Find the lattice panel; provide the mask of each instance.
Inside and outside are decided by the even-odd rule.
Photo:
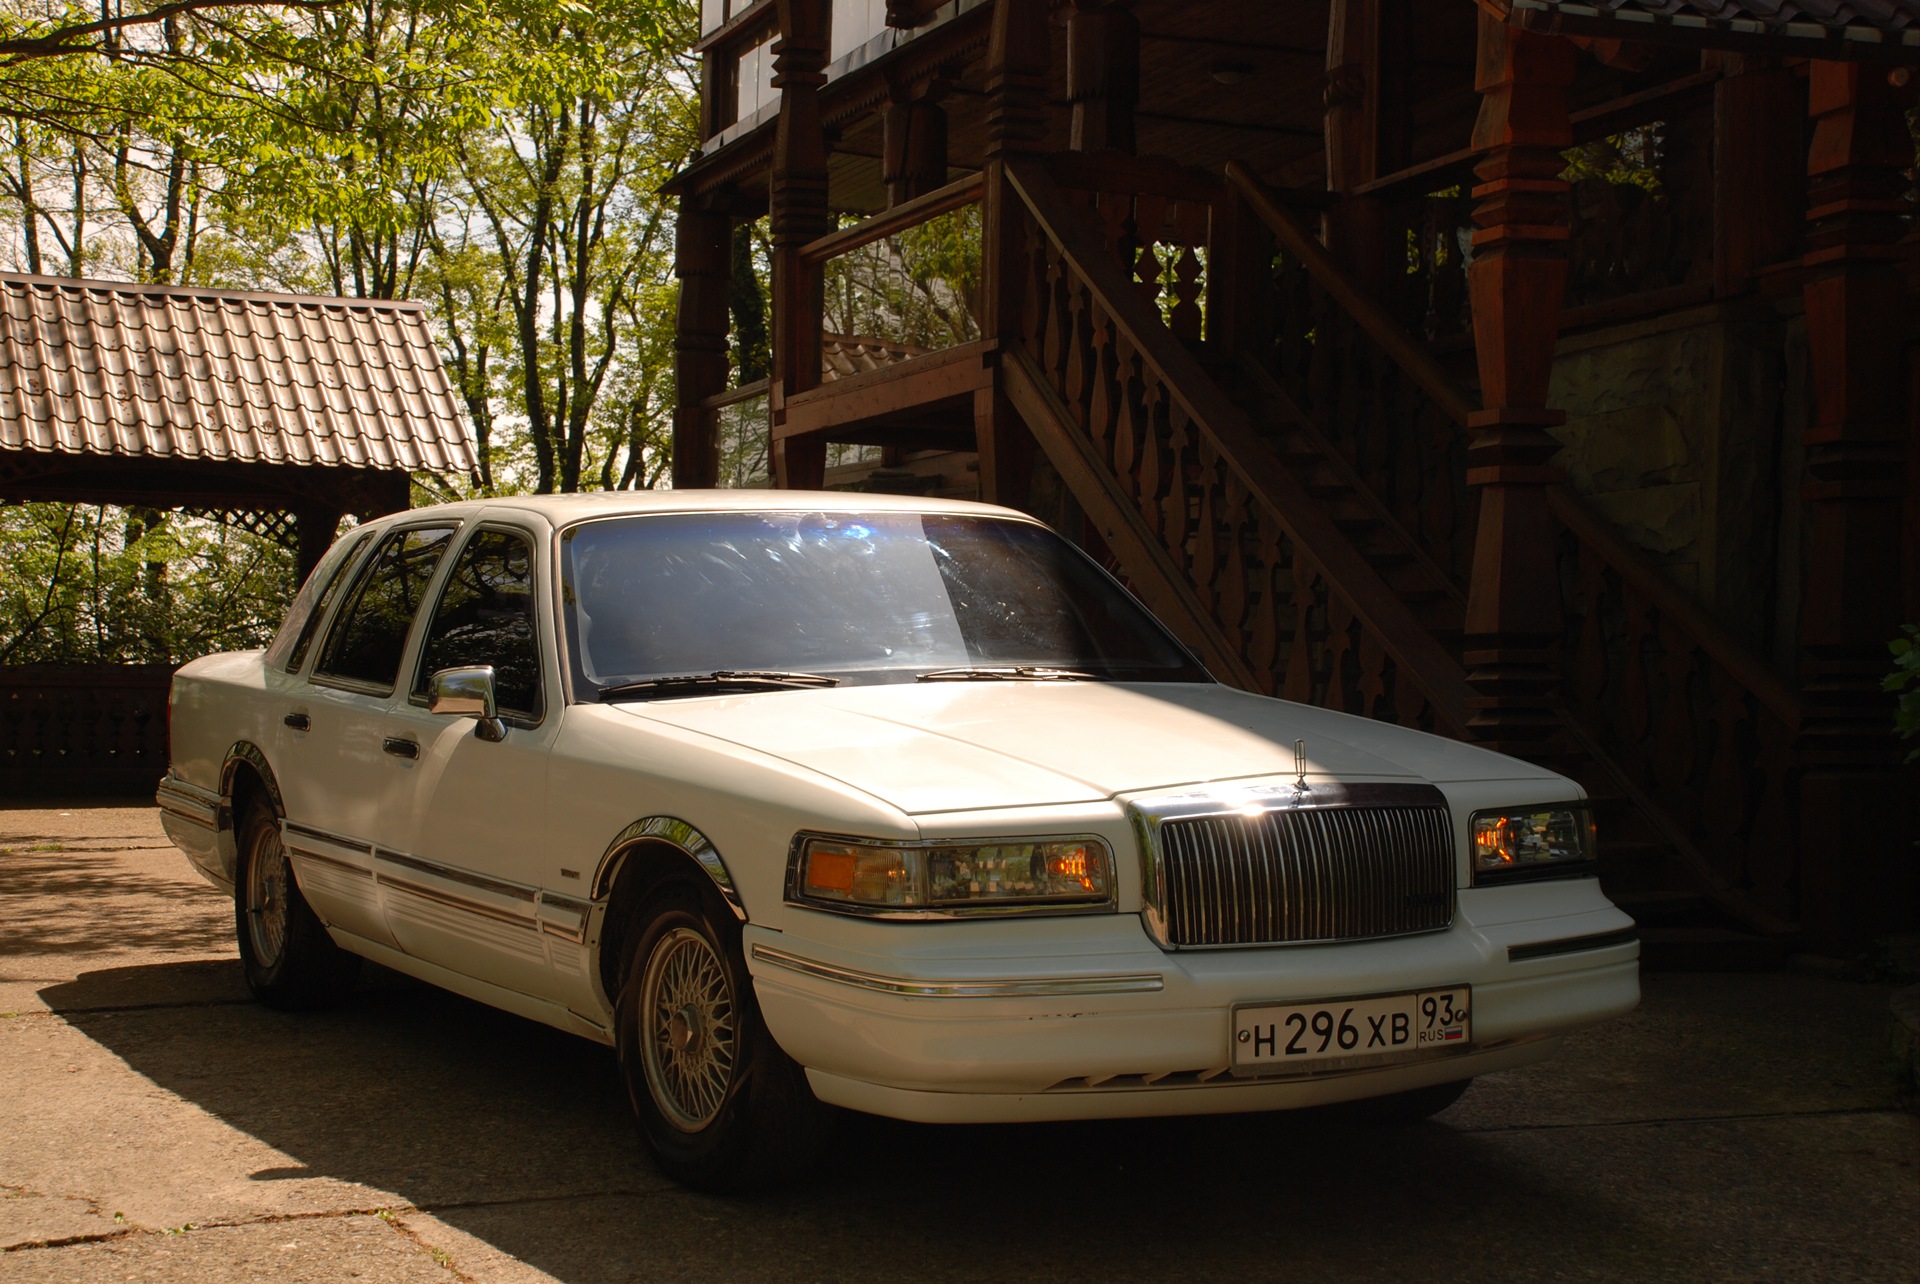
[[[279,510],[261,509],[237,509],[186,508],[179,510],[185,515],[203,518],[276,542],[284,548],[297,551],[298,545],[297,521],[293,513]]]

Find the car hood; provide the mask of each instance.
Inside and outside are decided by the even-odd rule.
[[[1295,773],[1295,741],[1304,740],[1309,779],[1463,781],[1552,779],[1552,773],[1512,758],[1399,727],[1208,684],[1126,684],[1095,682],[956,682],[872,686],[627,703],[614,706],[637,719],[671,726],[766,753],[842,782],[911,814],[1087,802],[1120,795],[1214,781]]]

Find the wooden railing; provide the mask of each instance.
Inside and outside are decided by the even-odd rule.
[[[0,795],[44,797],[103,794],[150,795],[167,769],[167,696],[172,673],[171,665],[113,666],[0,666]]]
[[[1271,346],[1264,359],[1275,378],[1393,516],[1458,583],[1464,584],[1469,570],[1477,499],[1466,485],[1465,440],[1459,431],[1472,407],[1471,399],[1432,355],[1378,301],[1352,283],[1320,243],[1262,182],[1236,162],[1227,167],[1228,183],[1278,242]]]
[[[1757,928],[1786,932],[1792,915],[1800,702],[1764,663],[1650,565],[1577,494],[1556,486],[1549,501],[1563,529],[1562,581],[1571,587],[1561,665],[1564,694],[1582,745],[1604,756],[1603,767],[1630,796],[1658,809],[1651,819],[1707,890]],[[1297,291],[1312,307],[1294,311],[1282,295],[1281,329],[1305,337],[1277,352],[1277,376],[1379,496],[1393,503],[1404,526],[1429,542],[1429,551],[1464,584],[1472,529],[1461,458],[1472,398],[1376,301],[1353,285],[1322,247],[1252,174],[1230,164],[1227,181],[1281,242]]]
[[[1457,663],[1440,647],[1205,373],[1134,279],[1129,279],[1049,174],[1017,163],[1007,168],[1007,184],[1025,212],[1026,263],[1002,265],[1002,270],[1023,270],[1026,313],[1017,345],[1006,354],[1008,392],[1031,424],[1053,424],[1040,440],[1143,594],[1226,677],[1288,698],[1456,735],[1464,730],[1471,693]]]

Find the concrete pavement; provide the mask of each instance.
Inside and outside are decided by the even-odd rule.
[[[1808,975],[1651,975],[1641,1011],[1577,1038],[1556,1062],[1482,1080],[1436,1123],[1381,1131],[1303,1115],[1010,1128],[930,1128],[856,1118],[804,1187],[742,1204],[686,1193],[661,1179],[638,1149],[609,1051],[382,972],[339,1012],[286,1016],[249,1001],[233,955],[230,907],[164,842],[152,807],[0,809],[0,1281],[903,1279],[1376,1279],[1468,1274],[1482,1279],[1920,1279],[1920,1120],[1892,1105],[1886,987]]]

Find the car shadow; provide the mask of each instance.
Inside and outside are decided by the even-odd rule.
[[[338,1010],[290,1015],[240,1001],[143,1008],[156,993],[236,994],[238,964],[199,961],[105,969],[39,991],[51,1009],[147,1079],[295,1160],[250,1174],[258,1182],[324,1177],[383,1190],[565,1281],[696,1278],[773,1268],[788,1278],[983,1278],[1044,1271],[1050,1278],[1180,1278],[1219,1273],[1360,1278],[1472,1262],[1481,1273],[1511,1276],[1573,1274],[1624,1233],[1656,1252],[1665,1236],[1611,1194],[1604,1162],[1585,1167],[1434,1122],[1403,1128],[1360,1127],[1320,1112],[1019,1126],[920,1126],[847,1114],[833,1144],[801,1183],[744,1201],[690,1194],[663,1181],[640,1150],[611,1050],[381,971]]]

